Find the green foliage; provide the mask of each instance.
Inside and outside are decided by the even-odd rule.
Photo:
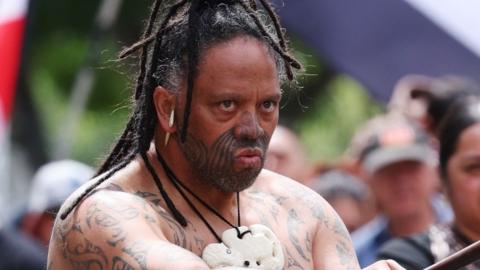
[[[331,161],[338,158],[346,149],[356,129],[365,121],[382,110],[381,106],[369,97],[366,90],[353,79],[345,75],[337,74],[326,65],[314,52],[309,46],[293,36],[293,46],[296,57],[304,64],[304,70],[298,76],[300,88],[296,93],[287,94],[288,104],[281,110],[282,123],[294,129],[299,135],[311,160],[318,161]]]
[[[309,156],[312,160],[332,160],[339,157],[347,147],[353,134],[360,124],[374,115],[382,111],[381,107],[373,102],[362,87],[352,79],[346,76],[342,75],[336,77],[328,86],[324,95],[316,100],[308,115],[299,121],[295,128],[299,131],[302,141]]]
[[[31,92],[40,114],[40,118],[45,128],[49,155],[54,158],[53,153],[64,130],[72,88],[76,74],[83,64],[87,50],[87,39],[72,35],[56,34],[42,41],[35,51],[31,64]],[[129,99],[130,93],[128,81],[131,76],[122,73],[115,67],[119,64],[110,61],[116,57],[117,47],[107,43],[101,45],[108,49],[102,51],[99,62],[93,69],[95,73],[95,82],[86,108],[79,121],[74,127],[74,135],[72,139],[72,150],[70,158],[80,160],[93,165],[99,163],[98,159],[103,156],[122,129],[128,114]]]

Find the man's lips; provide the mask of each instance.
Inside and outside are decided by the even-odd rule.
[[[247,149],[242,149],[236,152],[235,154],[235,158],[252,157],[256,157],[260,158],[263,156],[263,152],[261,149],[257,148],[245,148]]]
[[[235,157],[235,162],[237,166],[241,168],[245,168],[260,167],[261,165],[262,158],[263,154],[263,151],[258,148],[249,148],[245,149],[242,149],[236,152]]]

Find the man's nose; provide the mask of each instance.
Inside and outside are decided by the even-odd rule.
[[[255,140],[257,139],[264,134],[264,131],[260,125],[260,124],[257,117],[254,113],[249,112],[245,112],[241,117],[241,118],[239,123],[235,129],[235,137],[238,139],[244,139]]]

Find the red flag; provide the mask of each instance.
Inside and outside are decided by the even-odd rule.
[[[28,0],[0,0],[0,205],[4,204],[11,190],[10,186],[11,182],[10,167],[9,126],[17,80],[19,70],[24,30],[25,25]]]
[[[2,134],[5,127],[9,121],[13,105],[13,98],[16,87],[19,68],[24,29],[28,4],[28,0],[4,0],[0,2],[0,131]]]

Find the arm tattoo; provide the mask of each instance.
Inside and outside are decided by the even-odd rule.
[[[150,248],[150,247],[139,241],[138,241],[127,247],[122,250],[124,252],[134,259],[138,264],[140,266],[142,270],[148,270],[147,265],[147,255]]]
[[[201,250],[206,246],[206,244],[204,240],[200,238],[195,235],[194,236],[194,242],[197,248]]]
[[[324,221],[326,217],[323,206],[320,202],[320,196],[316,193],[310,190],[300,189],[296,186],[292,185],[292,183],[284,183],[283,186],[288,194],[291,194],[291,196],[287,198],[296,202],[301,202],[311,210],[312,214],[316,219]]]
[[[323,207],[322,206],[319,202],[319,197],[318,195],[311,192],[299,191],[294,194],[297,200],[302,202],[305,204],[304,205],[308,206],[311,212],[313,217],[314,217],[318,220],[322,220],[322,221],[326,220],[326,218]]]
[[[297,235],[300,229],[301,224],[303,223],[298,216],[298,215],[295,209],[290,209],[288,213],[287,223],[287,227],[290,241],[294,246],[300,256],[308,262],[310,261],[310,259],[305,253],[302,247],[301,247],[299,239],[298,240]]]
[[[124,260],[121,258],[117,256],[115,256],[113,257],[112,266],[112,270],[135,270],[135,268],[129,264]]]
[[[267,205],[269,206],[269,210],[270,214],[274,220],[277,224],[278,222],[277,218],[280,212],[280,209],[283,204],[288,198],[284,196],[277,196],[257,190],[250,190],[247,194],[250,199],[261,207],[256,207],[253,209],[263,209]],[[266,215],[262,214],[258,216],[263,220],[266,221]],[[268,226],[268,222],[264,223],[262,220],[261,223]],[[270,203],[265,203],[267,199]],[[256,212],[259,213],[259,211]]]
[[[339,217],[335,215],[335,224],[332,230],[335,235],[339,237],[338,241],[336,245],[336,250],[341,264],[347,268],[345,269],[356,269],[356,258],[355,254],[351,248],[351,245],[349,245],[350,239],[348,232],[345,226],[341,221]]]
[[[160,203],[161,201],[156,194],[148,192],[137,191],[135,194],[143,199],[143,200],[148,202],[153,210],[160,215],[162,220],[169,228],[172,232],[173,238],[173,243],[184,248],[187,248],[187,241],[184,228],[175,220],[171,214],[161,207]],[[148,224],[154,233],[158,235],[159,225],[152,216],[146,214],[144,217],[147,221]],[[190,227],[191,223],[187,221]]]
[[[312,250],[313,244],[311,234],[312,233],[308,232],[306,234],[306,249],[308,253],[308,254],[312,254]]]
[[[105,189],[113,191],[124,191],[122,187],[121,186],[114,183],[108,183],[108,185],[106,185]]]
[[[288,249],[286,249],[287,265],[287,269],[297,269],[304,270],[304,269],[300,263],[296,260],[295,259],[291,254]]]
[[[339,236],[345,240],[350,240],[350,237],[348,232],[345,226],[341,220],[336,214],[335,217],[335,223],[332,229],[332,230],[335,234]]]
[[[90,205],[87,210],[86,218],[86,222],[90,230],[93,225],[98,226],[105,229],[111,233],[111,238],[107,242],[110,246],[114,247],[120,242],[125,240],[127,236],[127,232],[123,229],[122,224],[123,221],[133,220],[139,216],[139,210],[133,207],[125,206],[103,205],[107,209],[103,209],[95,202]]]
[[[107,269],[108,263],[107,257],[102,249],[86,239],[87,238],[83,238],[81,243],[77,243],[72,247],[67,245],[64,252],[65,252],[64,256],[69,260],[74,269],[84,269],[88,270],[93,269]]]
[[[354,256],[351,253],[351,251],[345,243],[346,242],[341,241],[336,244],[337,255],[338,254],[340,262],[343,266],[347,267],[346,269],[350,270],[351,269],[355,269],[355,265],[353,261]]]

